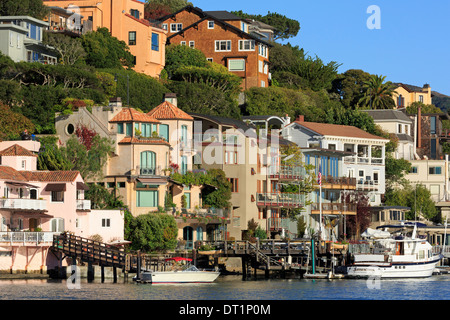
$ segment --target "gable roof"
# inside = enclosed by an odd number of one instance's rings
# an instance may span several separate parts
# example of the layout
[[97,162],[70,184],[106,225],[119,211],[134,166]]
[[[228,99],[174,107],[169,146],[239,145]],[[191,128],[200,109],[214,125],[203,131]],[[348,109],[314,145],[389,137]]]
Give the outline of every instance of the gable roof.
[[0,180],[10,180],[24,182],[38,181],[41,182],[73,182],[81,172],[77,171],[19,171],[11,167],[7,166],[0,166]]
[[36,157],[38,156],[21,146],[17,144],[15,144],[1,151],[0,152],[0,156],[25,156]]
[[388,141],[389,140],[369,133],[363,130],[356,127],[344,125],[340,125],[324,123],[320,123],[299,121],[293,122],[310,130],[324,136],[333,136],[346,137],[368,139],[373,139],[384,140]]
[[167,101],[165,101],[147,113],[147,115],[156,119],[163,120],[193,120],[193,117],[192,117],[171,103]]
[[390,121],[397,120],[409,122],[413,122],[412,119],[407,116],[403,111],[399,110],[386,109],[384,110],[361,110],[362,112],[366,112],[370,116],[376,121]]
[[158,123],[160,122],[156,119],[146,114],[136,110],[133,108],[122,108],[122,110],[115,116],[109,121],[110,123],[121,122],[147,122]]
[[204,13],[217,19],[224,20],[249,20],[240,17],[230,12],[223,10],[219,10],[221,11],[203,11]]
[[[273,45],[251,34],[247,33],[215,16],[212,15],[196,7],[188,6],[172,14],[171,14],[159,19],[163,21],[175,16],[180,12],[185,10],[187,11],[196,13],[201,19],[183,29],[176,33],[168,37],[167,38],[167,43],[170,44],[170,39],[178,35],[183,34],[187,30],[195,27],[202,22],[206,20],[213,20],[217,22],[226,28],[231,30],[237,33],[241,36],[244,36],[252,39],[256,41],[264,44],[270,47],[273,47]],[[209,11],[216,13],[224,11]],[[245,18],[240,20],[246,20]]]
[[[397,87],[401,87],[405,89],[406,91],[411,92],[424,92],[423,90],[424,88],[412,85],[400,83],[392,83]],[[427,84],[423,86],[428,86]]]

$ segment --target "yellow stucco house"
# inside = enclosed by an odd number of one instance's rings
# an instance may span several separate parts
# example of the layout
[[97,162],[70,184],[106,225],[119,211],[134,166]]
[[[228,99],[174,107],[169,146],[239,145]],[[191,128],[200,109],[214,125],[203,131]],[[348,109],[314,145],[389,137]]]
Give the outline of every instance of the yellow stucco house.
[[102,0],[48,0],[43,3],[50,7],[56,7],[63,8],[83,16],[83,19],[88,21],[94,31],[101,27],[105,27],[110,31],[111,35],[125,42],[129,47],[132,54],[136,57],[136,61],[134,71],[158,78],[165,65],[165,47],[167,36],[167,31],[162,29],[158,24],[151,23],[144,19],[144,3],[136,0],[112,0],[108,1]]
[[412,103],[417,102],[421,102],[426,105],[432,104],[432,97],[431,88],[429,84],[425,84],[422,88],[417,86],[409,85],[401,83],[394,83],[395,87],[396,87],[395,91],[397,94],[394,98],[395,105],[397,109],[409,107]]

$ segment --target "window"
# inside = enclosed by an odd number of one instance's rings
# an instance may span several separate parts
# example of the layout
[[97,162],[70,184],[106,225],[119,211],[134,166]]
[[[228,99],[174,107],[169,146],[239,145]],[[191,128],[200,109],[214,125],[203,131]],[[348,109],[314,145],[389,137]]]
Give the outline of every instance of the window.
[[168,25],[169,24],[166,23],[162,24],[162,29],[163,29],[167,31],[168,31]]
[[51,191],[51,201],[54,202],[64,202],[64,191]]
[[231,40],[219,40],[215,41],[215,51],[219,51],[217,52],[224,51],[231,51]]
[[124,132],[124,124],[122,123],[118,123],[117,126],[117,133],[119,134],[123,134]]
[[265,85],[265,81],[261,80],[261,87],[263,87],[264,89]]
[[187,172],[188,161],[186,156],[182,156],[181,159],[181,166],[180,170],[181,169],[180,173],[182,174],[186,174]]
[[77,217],[75,221],[76,228],[81,228],[81,224],[79,219]]
[[228,180],[231,184],[232,185],[231,188],[231,192],[236,193],[238,192],[238,178],[229,178]]
[[431,117],[430,120],[430,134],[436,134],[436,117]]
[[239,40],[239,51],[254,51],[255,49],[255,41],[253,40]]
[[225,164],[237,164],[238,162],[238,152],[236,151],[226,151],[225,154]]
[[187,134],[187,127],[186,125],[182,125],[181,128],[181,141],[184,147],[185,145],[186,147],[187,140],[188,142],[187,137],[188,139]]
[[402,126],[400,123],[398,126],[398,133],[402,133]]
[[137,207],[158,207],[158,191],[156,190],[138,190],[137,189],[136,194]]
[[213,58],[207,58],[206,60],[210,62],[213,62]]
[[152,50],[155,51],[159,51],[159,34],[155,33],[152,33]]
[[208,21],[208,29],[214,29],[215,24],[214,21]]
[[166,140],[167,141],[169,141],[169,126],[165,124],[160,124],[159,127],[159,133],[160,137]]
[[62,218],[55,218],[51,220],[51,231],[54,232],[62,232],[65,230],[64,225],[64,219]]
[[113,182],[107,182],[107,188],[114,188],[115,187],[115,183]]
[[424,98],[423,95],[419,95],[419,102],[423,103],[424,102]]
[[110,226],[110,218],[103,218],[102,221],[102,227],[106,227],[109,228]]
[[186,41],[182,41],[181,40],[180,45],[185,46],[186,45]]
[[416,173],[417,175],[418,171],[418,167],[414,167],[416,166],[412,167],[411,168],[410,173]]
[[191,207],[191,193],[184,193],[186,202],[186,209],[190,209]]
[[228,65],[229,72],[230,71],[245,71],[245,60],[243,59],[232,59],[234,60],[229,60]]
[[405,104],[404,97],[401,95],[399,95],[397,99],[397,103],[398,107],[404,107],[404,102]]
[[145,151],[140,153],[140,174],[147,175],[154,175],[156,170],[156,155],[154,152],[150,151]]
[[136,45],[136,31],[130,31],[129,34],[129,41],[128,41],[129,43],[127,44],[132,45]]
[[151,131],[151,124],[147,123],[142,123],[141,126],[141,135],[144,137],[151,137],[152,132]]
[[118,188],[125,188],[126,184],[125,182],[118,182]]
[[126,135],[131,137],[133,134],[132,135],[133,129],[132,123],[126,123]]
[[177,32],[182,30],[182,24],[180,23],[174,23],[172,24],[171,25],[171,32]]
[[26,160],[22,160],[21,164],[22,163],[21,165],[22,169],[26,170]]
[[195,48],[195,41],[189,41],[189,47],[194,48]]
[[440,167],[429,167],[429,174],[441,174],[442,172],[442,168]]
[[267,58],[267,55],[268,51],[267,46],[260,44],[258,45],[259,51],[259,55],[260,55]]

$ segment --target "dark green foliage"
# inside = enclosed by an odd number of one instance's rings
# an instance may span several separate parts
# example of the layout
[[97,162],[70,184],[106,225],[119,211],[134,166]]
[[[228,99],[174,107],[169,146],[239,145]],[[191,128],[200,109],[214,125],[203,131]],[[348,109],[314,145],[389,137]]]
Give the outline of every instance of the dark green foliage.
[[47,170],[51,171],[64,170],[72,170],[72,165],[69,161],[63,154],[61,149],[57,147],[58,137],[56,136],[47,136],[45,137],[41,137],[38,139],[41,145],[37,161],[37,170]]
[[165,251],[175,249],[177,242],[177,237],[178,231],[176,222],[174,217],[164,214],[148,213],[150,214],[141,215],[131,220],[130,227],[131,232],[130,232],[128,240],[132,241],[132,250],[141,250],[145,252],[160,251]]
[[114,190],[111,192],[107,190],[104,186],[93,183],[89,185],[89,189],[85,191],[85,199],[91,200],[91,209],[110,209],[123,208],[125,207],[123,203],[119,197],[114,196]]
[[0,16],[30,16],[38,19],[42,19],[46,17],[50,11],[48,7],[44,5],[42,0],[0,0]]
[[17,139],[24,130],[28,130],[30,133],[34,132],[34,126],[32,122],[28,119],[19,113],[14,112],[6,105],[0,102],[0,141],[3,140]]
[[179,68],[183,66],[204,67],[208,66],[206,58],[202,51],[198,49],[192,48],[188,46],[178,45],[173,44],[166,47],[166,54],[165,69],[168,74],[170,79]]
[[82,37],[82,44],[86,54],[86,63],[97,68],[120,68],[125,67],[130,68],[134,66],[134,57],[130,52],[128,47],[124,41],[121,41],[110,35],[108,28],[98,28],[97,31],[89,32]]

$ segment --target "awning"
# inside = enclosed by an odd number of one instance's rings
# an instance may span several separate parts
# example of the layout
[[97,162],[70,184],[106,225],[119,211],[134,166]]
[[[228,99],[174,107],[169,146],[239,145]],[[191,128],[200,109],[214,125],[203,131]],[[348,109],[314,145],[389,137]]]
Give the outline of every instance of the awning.
[[85,191],[89,189],[88,185],[84,184],[86,183],[81,182],[77,182],[77,190],[85,190]]
[[166,179],[158,178],[138,178],[137,180],[143,184],[146,185],[163,185],[167,184],[167,180]]
[[14,217],[33,218],[53,218],[54,216],[43,212],[41,211],[31,211],[33,210],[27,211],[21,211],[23,210],[19,211],[13,212]]
[[23,182],[11,181],[6,181],[5,183],[10,185],[22,187],[39,188],[41,187],[33,185]]
[[54,183],[56,184],[47,184],[47,185],[44,190],[45,191],[66,191],[66,184],[64,183],[59,183],[61,184]]

